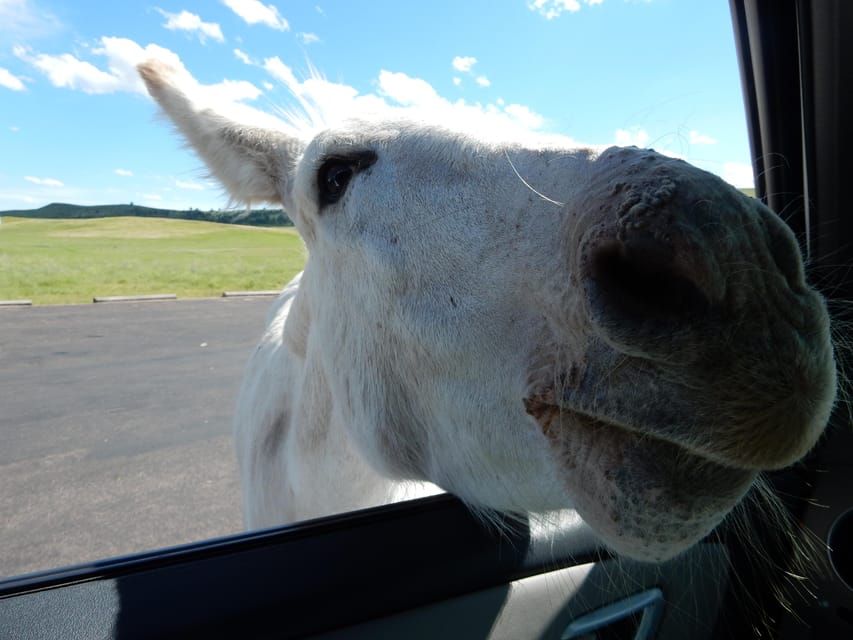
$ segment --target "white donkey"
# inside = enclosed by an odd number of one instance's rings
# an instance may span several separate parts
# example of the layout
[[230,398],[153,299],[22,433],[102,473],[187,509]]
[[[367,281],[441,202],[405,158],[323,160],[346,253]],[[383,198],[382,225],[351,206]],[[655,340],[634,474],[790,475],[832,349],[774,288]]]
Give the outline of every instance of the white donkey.
[[743,497],[760,471],[787,466],[808,452],[825,427],[835,397],[836,375],[827,314],[821,297],[807,286],[795,237],[776,215],[707,172],[648,150],[615,147],[604,151],[493,143],[414,121],[352,122],[305,139],[292,132],[241,124],[196,104],[181,87],[181,76],[161,62],[149,61],[138,67],[152,95],[235,200],[281,203],[308,247],[307,264],[274,304],[265,333],[248,366],[236,413],[236,437],[248,527],[266,526],[396,500],[434,484],[478,509],[530,514],[573,507],[614,551],[639,559],[660,560],[673,556],[705,536]]

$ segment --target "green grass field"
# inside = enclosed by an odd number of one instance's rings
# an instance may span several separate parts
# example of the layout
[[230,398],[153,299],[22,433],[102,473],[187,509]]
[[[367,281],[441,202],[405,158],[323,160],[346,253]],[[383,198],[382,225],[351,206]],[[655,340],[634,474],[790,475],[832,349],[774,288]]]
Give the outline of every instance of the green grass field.
[[191,221],[133,217],[65,220],[3,217],[0,226],[0,300],[29,299],[35,304],[84,303],[96,296],[172,293],[180,297],[217,297],[227,290],[260,290],[279,289],[302,268],[307,253],[293,227],[264,228]]

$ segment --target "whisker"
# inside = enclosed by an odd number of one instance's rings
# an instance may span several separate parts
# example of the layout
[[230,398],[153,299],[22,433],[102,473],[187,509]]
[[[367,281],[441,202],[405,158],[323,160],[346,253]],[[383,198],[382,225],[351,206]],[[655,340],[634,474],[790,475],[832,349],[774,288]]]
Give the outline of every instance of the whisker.
[[504,149],[504,156],[517,177],[525,186],[528,189],[537,195],[541,199],[560,207],[564,206],[566,203],[557,201],[543,194],[532,186],[521,176],[511,159],[506,149]]

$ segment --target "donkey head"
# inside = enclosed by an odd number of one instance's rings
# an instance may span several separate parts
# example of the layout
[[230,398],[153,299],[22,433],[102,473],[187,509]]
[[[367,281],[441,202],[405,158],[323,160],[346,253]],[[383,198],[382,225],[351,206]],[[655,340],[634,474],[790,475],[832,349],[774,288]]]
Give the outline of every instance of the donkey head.
[[309,137],[296,130],[245,125],[197,105],[180,87],[177,74],[155,60],[139,66],[148,90],[235,200],[282,203],[310,252],[300,285],[308,353],[325,372],[335,408],[364,458],[386,476],[432,481],[477,508],[529,513],[574,507],[614,550],[634,557],[663,560],[704,537],[744,495],[760,471],[786,466],[805,454],[823,431],[835,396],[835,368],[824,301],[806,284],[796,240],[778,216],[710,174],[648,150],[611,148],[603,152],[539,144],[497,143],[411,120],[352,121]]

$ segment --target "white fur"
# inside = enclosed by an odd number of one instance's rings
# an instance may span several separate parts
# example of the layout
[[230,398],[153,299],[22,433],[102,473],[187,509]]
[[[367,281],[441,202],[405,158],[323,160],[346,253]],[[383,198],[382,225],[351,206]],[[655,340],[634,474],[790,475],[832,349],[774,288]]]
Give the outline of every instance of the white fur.
[[[286,287],[270,313],[268,326],[247,368],[235,415],[236,442],[243,483],[245,521],[253,528],[375,505],[444,488],[479,509],[530,513],[575,507],[611,548],[634,557],[662,560],[704,537],[746,492],[758,471],[787,465],[807,452],[824,427],[835,393],[834,365],[823,301],[805,285],[793,236],[774,216],[717,179],[685,164],[636,149],[596,151],[480,140],[433,125],[409,121],[352,121],[303,140],[299,132],[241,125],[193,104],[168,66],[152,61],[139,66],[150,92],[235,199],[283,203],[309,249],[305,270]],[[667,287],[672,272],[709,299],[713,312],[701,316],[692,306],[669,308],[670,294],[623,308],[621,287],[646,287],[607,261],[609,248],[647,250],[669,265],[642,277]],[[356,172],[339,202],[322,207],[318,198],[317,172],[326,159],[370,150],[377,162]]]

